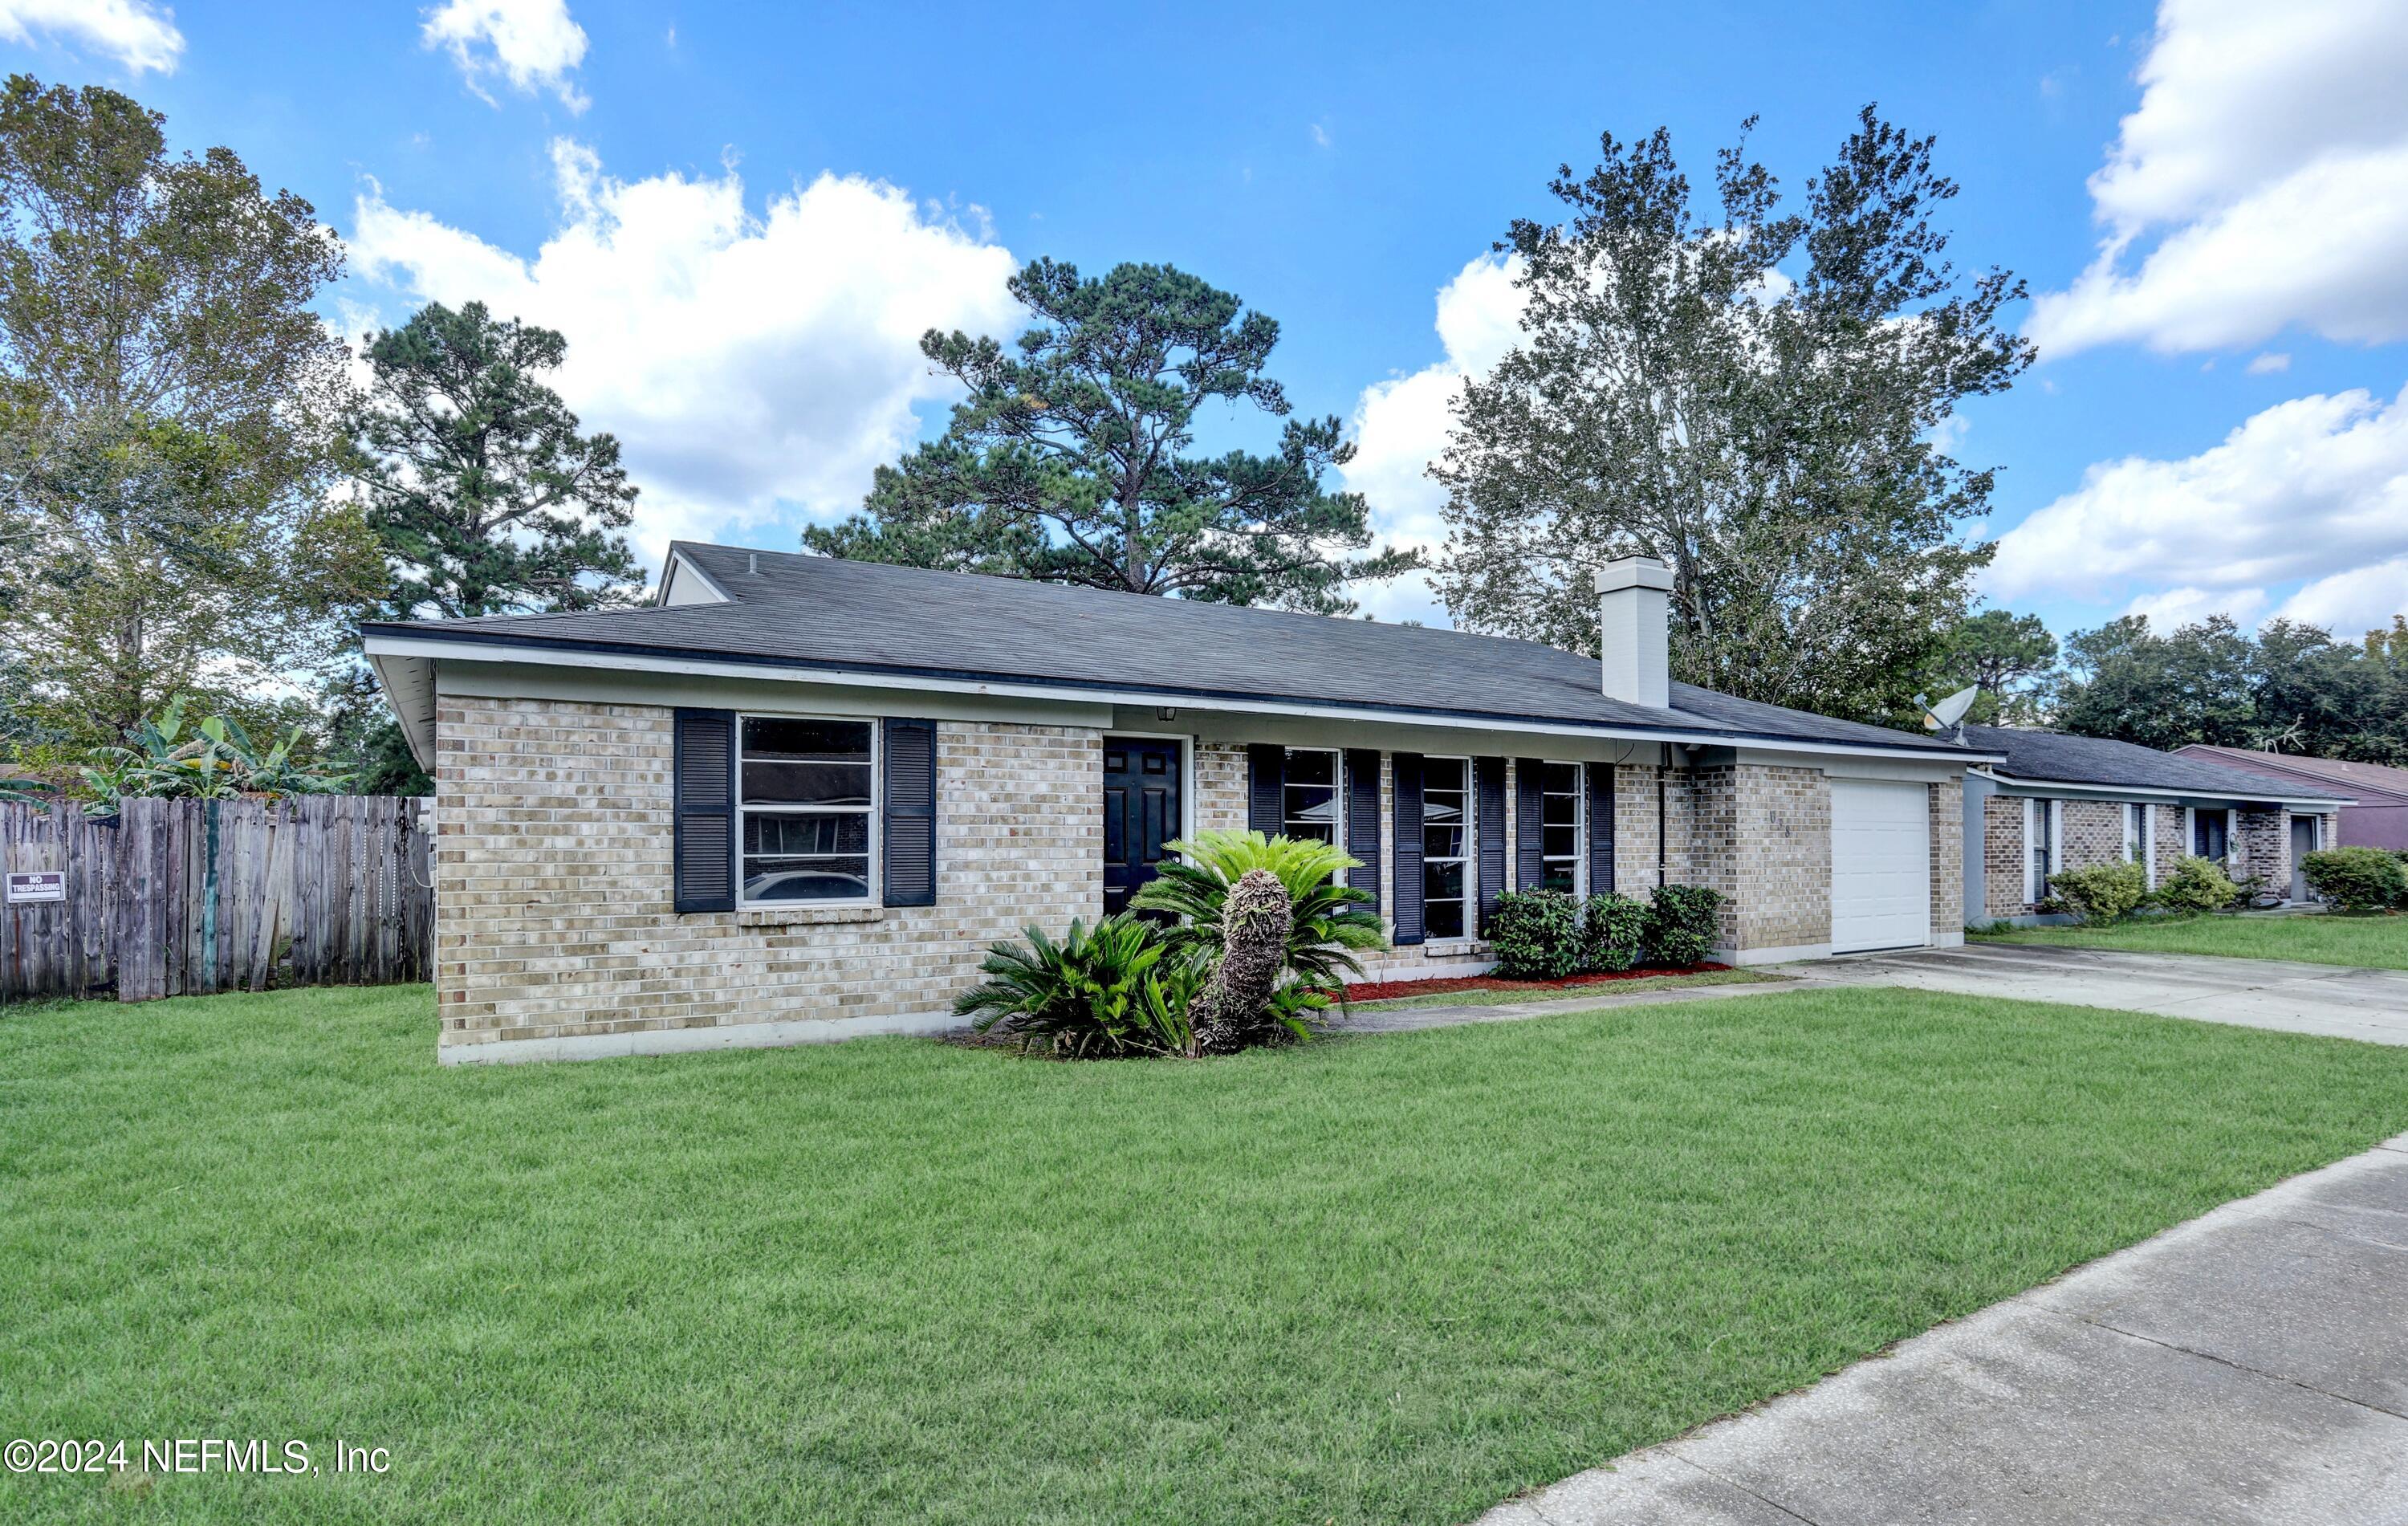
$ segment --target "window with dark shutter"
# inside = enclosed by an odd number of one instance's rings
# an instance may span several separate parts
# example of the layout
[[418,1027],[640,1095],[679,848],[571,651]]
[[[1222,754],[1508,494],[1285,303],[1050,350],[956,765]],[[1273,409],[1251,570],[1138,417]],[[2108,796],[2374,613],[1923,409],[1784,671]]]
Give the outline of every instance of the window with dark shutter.
[[1399,946],[1423,943],[1426,936],[1423,896],[1424,845],[1424,760],[1420,755],[1399,753],[1393,756],[1394,827],[1391,834],[1394,890],[1393,942]]
[[1284,747],[1257,744],[1248,746],[1249,770],[1249,799],[1248,825],[1250,829],[1271,837],[1282,833],[1285,813],[1284,785]]
[[1615,836],[1614,829],[1615,790],[1613,765],[1595,762],[1584,765],[1586,793],[1585,814],[1588,863],[1587,893],[1596,894],[1615,890],[1614,856]]
[[1539,888],[1544,884],[1544,821],[1546,764],[1541,759],[1521,758],[1515,761],[1515,816],[1514,888],[1525,891]]
[[1379,754],[1376,750],[1347,750],[1344,755],[1346,802],[1345,819],[1346,851],[1365,867],[1347,872],[1346,884],[1368,892],[1371,899],[1361,907],[1377,915],[1381,906],[1381,868]]
[[1478,817],[1476,835],[1479,862],[1479,933],[1485,937],[1506,883],[1505,759],[1498,757],[1476,758],[1474,768]]
[[677,913],[728,911],[735,907],[734,821],[735,817],[735,717],[732,712],[679,708],[673,721],[673,905]]
[[883,903],[890,907],[929,906],[936,903],[936,723],[931,720],[890,718],[884,721],[883,864]]

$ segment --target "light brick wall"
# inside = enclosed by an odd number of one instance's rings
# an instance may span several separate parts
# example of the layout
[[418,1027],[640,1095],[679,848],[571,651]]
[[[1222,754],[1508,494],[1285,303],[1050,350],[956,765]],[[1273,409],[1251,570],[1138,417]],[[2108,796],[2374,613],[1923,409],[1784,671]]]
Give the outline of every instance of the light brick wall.
[[2026,897],[2026,846],[2027,800],[1994,793],[1985,799],[1984,836],[1985,859],[1985,910],[1992,918],[2009,918],[2026,914],[2031,908]]
[[1623,765],[1615,767],[1614,818],[1615,827],[1614,867],[1617,891],[1625,895],[1646,900],[1656,884],[1658,861],[1657,783],[1665,771],[1656,765]]
[[1928,785],[1928,829],[1932,850],[1930,869],[1930,930],[1935,941],[1955,941],[1960,938],[1964,922],[1963,787],[1961,779],[1952,779]]
[[2060,871],[2124,861],[2124,807],[2120,802],[2091,800],[2065,800],[2057,803],[2061,815],[2060,841],[2061,861],[2057,867]]
[[924,908],[813,908],[678,915],[671,910],[671,712],[667,708],[445,696],[437,710],[437,941],[441,1043],[458,1044],[815,1019],[914,1017],[944,1011],[971,981],[985,947],[1033,922],[1057,932],[1074,916],[1094,919],[1101,911],[1100,731],[1086,728],[947,721],[938,725],[938,904]]
[[2265,881],[2259,892],[2288,897],[2291,874],[2288,812],[2278,808],[2261,811],[2243,810],[2236,813],[2235,833],[2236,878],[2257,876]]
[[2150,807],[2156,834],[2154,860],[2157,871],[2156,884],[2164,885],[2179,863],[2189,852],[2189,843],[2186,832],[2186,814],[2181,807],[2169,805],[2154,805]]
[[1193,748],[1197,798],[1192,812],[1197,830],[1244,831],[1249,826],[1248,756],[1244,745],[1198,741]]

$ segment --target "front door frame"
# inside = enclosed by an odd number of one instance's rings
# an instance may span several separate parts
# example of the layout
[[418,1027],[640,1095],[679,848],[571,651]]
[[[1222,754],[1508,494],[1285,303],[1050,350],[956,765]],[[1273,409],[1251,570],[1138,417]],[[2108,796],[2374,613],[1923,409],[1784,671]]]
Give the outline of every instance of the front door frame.
[[[1196,740],[1192,733],[1159,732],[1111,727],[1101,731],[1097,756],[1100,775],[1103,750],[1114,738],[1152,741],[1169,741],[1178,743],[1180,804],[1179,837],[1192,839],[1195,831],[1196,792]],[[1096,802],[1098,828],[1098,900],[1096,907],[1098,917],[1103,914],[1100,885],[1102,842],[1100,830],[1102,798],[1099,780]]]
[[2314,898],[2306,885],[2302,853],[2299,846],[2299,828],[2303,823],[2308,828],[2308,852],[2321,851],[2322,817],[2308,813],[2289,813],[2286,821],[2288,840],[2286,846],[2292,870],[2290,883],[2286,887],[2286,897],[2295,903],[2302,903]]

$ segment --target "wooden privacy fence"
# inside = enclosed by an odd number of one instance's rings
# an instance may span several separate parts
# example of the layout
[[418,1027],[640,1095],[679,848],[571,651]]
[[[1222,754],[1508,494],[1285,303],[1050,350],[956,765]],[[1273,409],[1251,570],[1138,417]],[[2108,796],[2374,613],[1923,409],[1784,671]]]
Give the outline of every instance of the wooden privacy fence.
[[0,903],[0,999],[113,994],[122,1001],[268,986],[376,984],[426,979],[431,963],[430,801],[401,798],[299,796],[275,800],[128,799],[116,819],[87,819],[70,806],[0,805],[0,854],[7,872],[64,871],[64,902]]

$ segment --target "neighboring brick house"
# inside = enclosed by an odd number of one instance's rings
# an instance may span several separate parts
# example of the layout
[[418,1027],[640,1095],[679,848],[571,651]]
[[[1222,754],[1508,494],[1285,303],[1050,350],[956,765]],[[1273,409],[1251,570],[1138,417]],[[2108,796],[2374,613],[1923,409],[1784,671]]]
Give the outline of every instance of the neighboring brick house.
[[2368,846],[2396,852],[2408,851],[2408,770],[2364,762],[2270,753],[2195,743],[2178,749],[2176,754],[2270,779],[2276,788],[2306,787],[2346,794],[2353,799],[2339,811],[2337,845]]
[[2305,853],[2335,843],[2335,813],[2350,802],[2331,790],[2273,781],[2192,757],[2113,741],[2012,727],[1968,726],[1959,728],[1967,746],[2000,757],[1969,770],[1964,805],[1965,914],[1968,924],[2060,920],[2037,911],[2054,873],[2121,860],[2141,863],[2153,888],[2186,856],[2214,859],[2237,880],[2258,879],[2261,900],[2293,901],[2308,898],[2299,861]]
[[1628,558],[1598,576],[1604,661],[1514,640],[682,542],[673,548],[655,602],[642,609],[367,626],[368,656],[437,787],[437,945],[440,1058],[447,1060],[626,1054],[942,1029],[991,943],[1120,908],[1181,832],[1239,827],[1327,836],[1354,855],[1392,939],[1364,961],[1375,978],[1477,972],[1492,964],[1482,924],[1503,889],[1541,885],[1645,895],[1663,882],[1706,884],[1725,893],[1721,957],[1747,963],[1961,940],[1963,782],[1982,749],[1737,699],[1667,681],[1667,574],[1659,563]]

